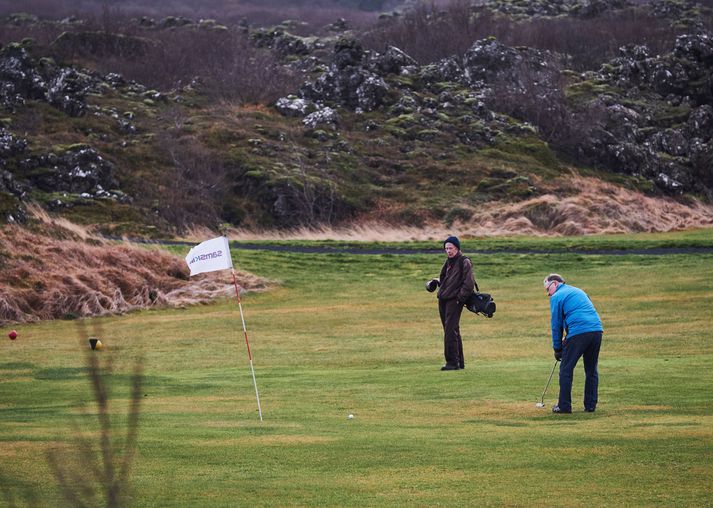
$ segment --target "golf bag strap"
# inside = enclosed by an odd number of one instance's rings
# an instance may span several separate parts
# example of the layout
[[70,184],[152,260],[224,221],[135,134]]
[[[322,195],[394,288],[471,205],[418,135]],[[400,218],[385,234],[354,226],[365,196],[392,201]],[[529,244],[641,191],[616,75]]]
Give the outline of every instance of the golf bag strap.
[[[471,259],[464,256],[462,255],[460,259],[460,263],[461,273],[463,272],[465,259]],[[480,292],[479,289],[477,282],[474,277],[473,275],[474,284],[476,292]],[[472,265],[472,260],[471,263]]]

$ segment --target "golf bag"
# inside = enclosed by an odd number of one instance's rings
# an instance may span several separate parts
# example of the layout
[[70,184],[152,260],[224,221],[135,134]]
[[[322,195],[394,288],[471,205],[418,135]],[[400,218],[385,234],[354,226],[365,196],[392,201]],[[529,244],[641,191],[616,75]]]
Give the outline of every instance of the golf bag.
[[468,298],[465,302],[465,307],[471,312],[478,314],[482,314],[491,319],[496,311],[496,305],[491,295],[486,293],[480,293],[477,281],[474,280],[475,290]]
[[465,303],[465,307],[470,311],[477,314],[479,313],[491,319],[496,311],[496,305],[491,295],[486,293],[481,293],[477,291],[469,296]]

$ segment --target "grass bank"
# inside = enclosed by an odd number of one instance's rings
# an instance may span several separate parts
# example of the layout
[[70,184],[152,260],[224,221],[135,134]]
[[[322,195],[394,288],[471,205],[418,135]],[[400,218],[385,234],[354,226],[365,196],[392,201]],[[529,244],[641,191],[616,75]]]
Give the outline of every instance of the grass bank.
[[[547,253],[589,251],[600,251],[604,253],[615,251],[635,251],[665,249],[713,249],[713,227],[683,231],[660,233],[641,233],[543,237],[515,236],[461,237],[462,245],[465,252],[520,251],[533,251]],[[234,246],[239,248],[242,243],[258,246],[275,246],[287,248],[330,248],[336,251],[341,249],[371,251],[380,249],[424,251],[439,250],[441,237],[428,240],[419,240],[394,242],[388,241],[307,240],[234,240]],[[366,230],[358,232],[365,237],[376,236]],[[378,236],[387,236],[384,232],[379,231]],[[394,230],[393,236],[399,236]],[[309,235],[309,231],[302,234]]]
[[[139,441],[131,485],[134,506],[436,506],[467,505],[500,506],[711,505],[713,404],[711,400],[713,254],[680,255],[472,254],[479,285],[495,295],[499,310],[491,321],[469,314],[463,318],[466,370],[441,373],[442,345],[434,296],[423,291],[423,281],[438,273],[442,255],[301,254],[236,249],[232,253],[239,268],[283,282],[280,288],[265,294],[247,294],[243,302],[264,416],[260,424],[237,306],[231,301],[184,309],[140,312],[92,320],[107,347],[98,353],[114,360],[111,403],[116,427],[124,428],[131,367],[140,356],[145,371]],[[84,360],[85,346],[72,322],[58,321],[21,327],[18,341],[4,339],[0,364],[0,490],[18,505],[58,505],[61,497],[43,454],[50,447],[72,447],[72,422],[91,433],[98,431]],[[554,379],[543,410],[535,407],[553,363],[548,334],[548,304],[540,280],[554,270],[588,292],[601,313],[606,329],[600,364],[600,404],[595,414],[581,413],[582,366],[575,373],[575,414],[555,417],[549,411],[558,386]],[[548,241],[532,239],[532,245],[543,247]]]

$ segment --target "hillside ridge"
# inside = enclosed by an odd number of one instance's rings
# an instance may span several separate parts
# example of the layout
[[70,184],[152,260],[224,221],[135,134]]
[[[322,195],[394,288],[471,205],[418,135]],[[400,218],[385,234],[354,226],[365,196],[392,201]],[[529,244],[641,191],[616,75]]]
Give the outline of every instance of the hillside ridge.
[[[75,19],[59,21],[8,15],[0,55],[1,103],[6,113],[0,119],[0,211],[6,221],[23,223],[27,204],[35,201],[47,210],[110,235],[171,236],[193,227],[284,228],[329,226],[380,222],[396,226],[458,227],[468,234],[573,234],[633,231],[661,231],[710,225],[713,182],[713,110],[711,16],[708,7],[657,1],[637,6],[626,2],[580,3],[563,3],[561,12],[549,12],[541,2],[528,2],[530,13],[511,2],[494,2],[479,7],[456,1],[437,9],[418,4],[412,9],[383,16],[367,27],[353,27],[345,18],[311,31],[296,20],[269,27],[172,17],[161,20],[119,17],[112,27]],[[670,44],[660,55],[643,44],[627,44],[588,71],[581,56],[552,49],[508,45],[495,36],[477,37],[484,21],[495,31],[504,27],[543,30],[538,23],[579,23],[584,33],[594,22],[611,23],[632,15]],[[437,37],[455,24],[458,8],[469,15],[453,39],[472,33],[473,40],[459,51],[437,59],[412,42],[410,27],[418,21],[425,37]],[[190,50],[183,71],[171,66],[176,52]],[[143,76],[155,82],[144,85],[128,76]],[[7,42],[23,33],[36,37]]]

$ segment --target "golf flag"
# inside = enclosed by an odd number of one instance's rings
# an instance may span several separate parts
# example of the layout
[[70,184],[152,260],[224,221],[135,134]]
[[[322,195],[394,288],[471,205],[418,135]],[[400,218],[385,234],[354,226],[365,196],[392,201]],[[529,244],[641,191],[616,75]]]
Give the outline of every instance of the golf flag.
[[227,237],[222,236],[201,243],[191,249],[185,259],[190,271],[191,276],[202,273],[228,269],[232,271],[233,284],[235,288],[248,355],[255,391],[260,421],[263,421],[261,406],[255,375],[251,350],[246,327],[235,270],[234,270]]
[[202,273],[234,268],[233,266],[227,237],[222,236],[217,238],[205,241],[196,246],[191,249],[185,259],[189,267],[191,276]]

